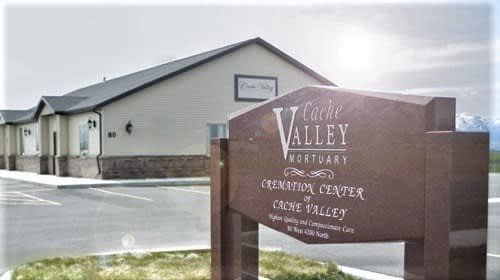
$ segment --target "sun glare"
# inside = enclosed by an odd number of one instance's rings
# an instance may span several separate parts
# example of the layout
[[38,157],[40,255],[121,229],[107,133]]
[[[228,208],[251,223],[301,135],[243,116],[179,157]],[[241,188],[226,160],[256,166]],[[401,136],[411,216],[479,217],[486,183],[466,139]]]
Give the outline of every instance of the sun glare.
[[374,50],[375,46],[374,37],[370,33],[358,28],[349,27],[344,29],[339,37],[338,48],[339,63],[347,70],[354,72],[365,72],[373,68],[373,55],[376,50]]

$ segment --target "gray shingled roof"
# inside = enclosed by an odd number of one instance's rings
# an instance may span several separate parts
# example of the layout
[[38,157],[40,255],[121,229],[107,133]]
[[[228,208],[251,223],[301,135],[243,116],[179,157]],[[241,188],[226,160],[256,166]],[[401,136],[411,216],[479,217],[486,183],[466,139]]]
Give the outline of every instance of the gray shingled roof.
[[[48,105],[55,113],[65,114],[69,114],[88,111],[98,107],[103,106],[156,83],[167,79],[241,48],[250,44],[256,43],[264,47],[315,78],[322,83],[326,85],[335,85],[332,82],[260,38],[256,38],[244,41],[206,52],[170,62],[103,82],[78,89],[62,96],[43,96],[40,101],[38,108],[32,118],[37,117],[43,107],[43,103]],[[23,121],[31,115],[26,109],[24,118],[14,120],[13,122]]]
[[196,64],[206,59],[211,58],[238,45],[238,43],[221,48],[196,55],[182,59],[173,61],[137,72],[96,84],[70,92],[67,96],[87,97],[85,100],[66,109],[69,112],[86,110],[106,103],[126,93],[136,89],[165,77],[182,70],[186,70]]
[[76,96],[62,95],[64,96],[42,96],[41,101],[42,103],[42,101],[55,113],[64,112],[88,98],[89,97],[83,96],[84,97]]
[[35,114],[36,107],[32,107],[32,108],[25,110],[0,110],[0,115],[2,116],[2,120],[0,120],[0,123],[21,123],[23,122],[32,120],[34,118]]

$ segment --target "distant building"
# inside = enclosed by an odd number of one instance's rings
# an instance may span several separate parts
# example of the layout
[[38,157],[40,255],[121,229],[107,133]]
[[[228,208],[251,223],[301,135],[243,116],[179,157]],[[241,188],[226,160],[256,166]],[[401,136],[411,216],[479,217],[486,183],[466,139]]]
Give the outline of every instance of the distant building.
[[330,81],[260,38],[255,38],[178,60],[78,89],[62,96],[42,96],[37,105],[27,110],[0,110],[0,167],[12,170],[23,170],[46,174],[95,178],[130,178],[188,176],[208,176],[209,138],[226,137],[226,117],[229,113],[277,95],[311,84],[334,85]]

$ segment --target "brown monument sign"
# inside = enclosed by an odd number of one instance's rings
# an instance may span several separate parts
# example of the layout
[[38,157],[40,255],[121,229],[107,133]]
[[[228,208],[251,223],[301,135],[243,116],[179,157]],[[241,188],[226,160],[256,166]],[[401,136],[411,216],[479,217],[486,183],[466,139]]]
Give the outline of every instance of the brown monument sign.
[[246,111],[233,114],[229,120],[229,139],[212,142],[212,267],[213,279],[256,279],[258,272],[258,223],[263,224],[307,243],[330,243],[386,241],[405,241],[405,279],[484,279],[486,259],[487,186],[488,170],[488,133],[455,133],[455,100],[451,98],[439,98],[366,92],[332,87],[306,87],[260,104]]

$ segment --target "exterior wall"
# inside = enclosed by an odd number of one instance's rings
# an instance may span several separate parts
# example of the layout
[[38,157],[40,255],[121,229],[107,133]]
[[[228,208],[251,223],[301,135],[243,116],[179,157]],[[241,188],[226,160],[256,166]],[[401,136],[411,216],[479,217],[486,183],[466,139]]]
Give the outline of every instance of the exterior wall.
[[55,152],[53,138],[53,133],[55,132],[57,133],[56,121],[56,117],[55,115],[51,115],[49,116],[48,117],[48,139],[49,155],[54,155],[54,150]]
[[121,157],[104,157],[101,159],[102,171],[102,179],[133,178],[152,178],[175,177],[209,176],[209,158],[206,156],[198,156],[194,155],[192,156],[137,156],[131,157],[127,156]]
[[[99,159],[102,170],[101,174],[98,173],[97,161],[96,157],[82,157],[78,156],[56,157],[56,174],[63,176],[109,179],[140,178],[154,178],[177,177],[204,176],[209,176],[209,157],[202,155],[190,155],[186,156],[121,156],[103,157]],[[50,156],[48,161],[52,160]]]
[[16,155],[17,147],[16,126],[14,125],[6,125],[5,128],[5,152],[4,156],[5,162],[5,168],[8,170],[15,170],[16,168]]
[[15,170],[16,168],[16,155],[5,155],[4,157],[5,165],[5,169],[10,170]]
[[5,154],[5,126],[4,124],[0,124],[0,155],[4,156],[3,155]]
[[[14,169],[42,173],[56,174],[60,176],[95,177],[98,173],[97,165],[95,156],[99,153],[99,135],[98,118],[95,113],[84,113],[67,116],[50,114],[52,113],[45,107],[42,111],[40,119],[32,123],[15,125],[9,128],[9,132],[5,137],[11,150],[5,149],[11,156],[5,154],[0,162],[0,168],[3,162],[10,162],[10,169]],[[97,127],[89,129],[89,149],[87,154],[80,154],[80,135],[79,128],[81,124],[88,125],[88,119],[96,120]],[[19,129],[30,129],[32,134],[22,137],[24,153],[20,155]],[[56,132],[57,141],[57,147],[54,147],[53,133]],[[37,140],[39,144],[37,149]]]
[[80,156],[80,143],[79,134],[80,136],[79,128],[81,124],[88,125],[88,120],[95,120],[97,125],[96,127],[92,127],[89,131],[89,147],[88,156],[94,156],[99,154],[99,117],[96,113],[90,112],[78,114],[68,116],[68,154],[71,156]]
[[55,165],[54,163],[52,169],[55,169],[54,172],[56,176],[68,176],[68,156],[56,156],[55,159]]
[[40,174],[49,174],[49,162],[48,158],[49,154],[49,139],[48,122],[49,116],[39,116],[37,121],[38,125],[38,140],[39,144],[40,166]]
[[[234,74],[240,74],[274,76],[278,77],[278,90],[280,94],[308,85],[321,83],[299,69],[258,45],[250,45],[233,53],[188,71],[173,78],[157,84],[108,105],[102,109],[103,117],[103,156],[110,156],[181,155],[206,155],[207,151],[206,135],[207,123],[225,123],[228,114],[246,107],[255,103],[247,102],[235,102],[234,93]],[[131,134],[127,134],[124,127],[129,120],[133,126]],[[116,138],[107,138],[110,132],[116,132]]]
[[40,113],[41,116],[51,115],[55,113],[49,108],[49,107],[44,104],[45,105]]
[[68,153],[68,137],[69,139],[68,132],[68,117],[64,115],[56,115],[56,126],[58,131],[57,138],[58,150],[57,154],[60,155],[67,155]]
[[[16,141],[16,148],[17,152],[15,158],[15,169],[17,170],[33,172],[40,173],[44,173],[43,171],[45,167],[43,164],[46,162],[46,157],[40,157],[39,151],[40,147],[39,142],[39,138],[38,121],[30,123],[15,125]],[[29,134],[25,135],[24,132],[25,130],[29,131]],[[23,147],[23,151],[21,153],[21,143]],[[22,132],[22,136],[20,136],[20,129]]]
[[0,169],[5,169],[5,125],[1,124],[0,125]]
[[[101,178],[101,175],[98,175],[98,171],[96,158],[89,156],[85,157],[75,156],[69,156],[66,158],[67,172],[68,176],[76,177],[97,178]],[[129,178],[125,176],[124,178]]]
[[[277,77],[278,95],[304,86],[321,83],[302,71],[259,45],[255,44],[246,47],[170,79],[146,88],[137,93],[102,107],[103,154],[100,158],[101,174],[98,173],[97,157],[100,152],[99,115],[93,112],[89,112],[65,116],[55,115],[46,105],[42,110],[40,118],[37,122],[15,126],[6,133],[4,160],[9,167],[18,163],[18,169],[55,174],[62,176],[117,178],[145,178],[179,176],[207,176],[209,159],[207,155],[207,125],[211,123],[226,123],[227,114],[242,109],[257,102],[235,101],[234,84],[234,74],[240,74]],[[89,151],[82,154],[80,150],[80,125],[88,125],[89,120],[95,121],[97,125],[89,130]],[[19,128],[32,130],[31,136],[24,137],[24,155],[15,155],[19,149],[16,139]],[[125,131],[125,125],[130,121],[133,126],[130,134]],[[53,132],[57,132],[57,153],[55,153]],[[37,136],[39,144],[39,152],[36,148]]]
[[19,155],[17,156],[16,157],[16,168],[17,170],[33,172],[38,173],[40,173],[41,166],[40,163],[41,158],[37,155]]
[[[67,170],[68,141],[69,137],[68,132],[68,121],[69,117],[65,115],[50,115],[50,111],[46,107],[42,110],[42,114],[38,121],[39,125],[41,128],[39,133],[41,134],[40,146],[41,146],[40,154],[46,157],[46,161],[42,162],[45,166],[41,169],[43,173],[55,174],[59,176],[67,176]],[[56,143],[54,143],[54,132],[55,134]]]
[[46,157],[49,153],[49,133],[48,124],[49,116],[39,116],[38,121],[39,135],[38,135],[40,146],[40,155],[45,155]]
[[47,115],[47,133],[48,155],[48,173],[51,174],[55,174],[55,158],[54,154],[55,150],[54,148],[53,133],[56,132],[57,134],[56,120],[56,116],[54,115]]
[[[82,113],[68,116],[67,123],[67,157],[58,159],[57,162],[61,173],[64,173],[62,167],[66,166],[66,173],[68,176],[93,178],[100,177],[98,173],[97,161],[96,157],[99,153],[99,135],[100,131],[99,126],[99,116],[95,113],[91,112]],[[84,125],[88,126],[88,121],[90,120],[96,122],[96,127],[92,126],[89,130],[89,143],[88,152],[84,154],[80,152],[80,125]]]
[[[16,125],[17,141],[17,154],[24,156],[33,156],[38,154],[39,145],[37,145],[38,139],[38,122],[32,122],[34,123],[29,123]],[[29,135],[24,135],[24,130],[30,131]],[[22,137],[20,137],[19,132],[20,128],[23,132]],[[21,140],[23,147],[23,154],[20,150],[21,144]]]

